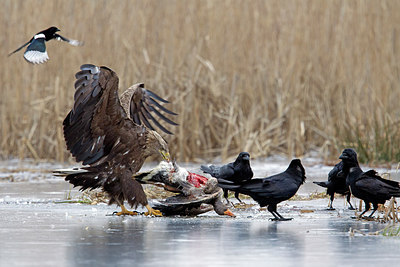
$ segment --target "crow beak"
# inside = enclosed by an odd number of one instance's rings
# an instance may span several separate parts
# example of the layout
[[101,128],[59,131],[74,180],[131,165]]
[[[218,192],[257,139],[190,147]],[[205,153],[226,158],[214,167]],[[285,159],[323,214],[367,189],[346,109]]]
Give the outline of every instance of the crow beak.
[[224,215],[226,215],[232,217],[236,217],[228,208],[224,213]]
[[339,157],[339,159],[343,159],[341,160],[345,159],[348,159],[348,156],[346,154],[342,153]]
[[241,158],[244,160],[245,160],[249,161],[250,159],[251,158],[247,155],[246,155]]

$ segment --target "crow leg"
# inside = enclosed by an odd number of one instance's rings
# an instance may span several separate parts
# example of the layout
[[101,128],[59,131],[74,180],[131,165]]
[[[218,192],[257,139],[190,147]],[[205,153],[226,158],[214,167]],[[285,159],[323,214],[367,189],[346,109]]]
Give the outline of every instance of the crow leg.
[[371,218],[374,213],[375,213],[378,208],[378,204],[377,203],[373,203],[373,209],[372,213],[367,217]]
[[235,197],[239,202],[240,203],[244,203],[240,200],[239,196],[239,192],[235,192]]
[[327,210],[335,210],[335,208],[333,208],[334,193],[330,196],[330,200],[329,207]]
[[274,218],[270,220],[274,221],[288,221],[294,219],[292,218],[285,218],[279,214],[279,213],[275,211],[276,212],[271,212],[274,217]]
[[269,212],[275,217],[270,219],[272,221],[279,221],[282,219],[273,212]]
[[374,213],[375,213],[376,209],[373,209],[372,213],[367,217],[371,218]]
[[346,198],[348,203],[350,206],[348,209],[350,210],[354,210],[356,209],[352,206],[351,201],[351,193],[348,193]]
[[274,218],[270,220],[274,221],[286,221],[294,219],[292,218],[285,218],[279,214],[276,210],[276,204],[272,205],[270,205],[268,206],[268,210],[274,217]]
[[361,216],[364,215],[369,209],[370,211],[370,203],[369,202],[365,202],[364,200],[365,205],[365,209],[359,216],[359,217],[363,217]]
[[224,195],[225,200],[226,200],[228,205],[232,205],[233,204],[229,201],[228,196],[228,189],[223,189]]

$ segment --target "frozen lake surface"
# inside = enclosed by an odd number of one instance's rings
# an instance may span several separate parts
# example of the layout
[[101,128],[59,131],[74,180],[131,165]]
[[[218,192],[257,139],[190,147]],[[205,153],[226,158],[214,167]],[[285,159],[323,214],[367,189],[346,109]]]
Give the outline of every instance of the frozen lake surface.
[[[69,193],[75,199],[81,194],[75,189],[71,190],[70,185],[61,178],[52,176],[51,170],[67,166],[55,164],[12,161],[0,161],[0,266],[267,266],[374,266],[378,264],[396,266],[400,261],[400,238],[357,234],[353,236],[349,234],[350,229],[356,229],[364,233],[371,233],[385,228],[387,224],[351,219],[355,212],[347,210],[343,197],[338,197],[334,203],[337,211],[327,211],[328,198],[299,201],[287,201],[278,205],[278,211],[285,217],[293,217],[293,221],[281,222],[273,222],[268,219],[272,217],[268,211],[260,211],[257,205],[247,210],[233,209],[237,218],[222,217],[210,212],[194,218],[178,217],[153,218],[141,216],[131,217],[107,216],[118,210],[116,206],[61,203]],[[326,180],[327,174],[333,166],[325,166],[313,160],[303,160],[306,169],[308,181],[300,189],[299,194],[306,195],[315,192],[323,192],[324,189],[313,184],[313,180]],[[289,161],[275,158],[251,163],[257,177],[273,174],[285,170]],[[395,170],[378,169],[381,173],[390,172],[392,179],[400,180]],[[191,170],[196,172],[197,164],[183,165]],[[148,164],[144,168],[151,168],[153,164]],[[249,203],[254,203],[249,198],[245,200]],[[358,206],[360,201],[352,200]]]

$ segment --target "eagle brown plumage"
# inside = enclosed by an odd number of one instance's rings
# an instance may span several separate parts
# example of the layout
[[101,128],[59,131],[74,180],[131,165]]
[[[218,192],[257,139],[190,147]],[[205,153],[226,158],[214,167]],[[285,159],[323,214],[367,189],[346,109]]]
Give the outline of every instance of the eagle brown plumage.
[[169,160],[169,151],[166,141],[154,130],[151,121],[166,133],[171,133],[161,125],[151,113],[155,114],[160,118],[171,124],[176,125],[175,123],[164,116],[161,111],[174,115],[177,115],[162,106],[156,101],[168,102],[149,90],[145,89],[143,84],[134,85],[127,90],[120,99],[118,95],[118,86],[119,80],[115,72],[108,68],[86,64],[81,66],[80,70],[76,75],[74,102],[73,107],[63,122],[64,128],[64,135],[67,147],[77,161],[89,166],[82,167],[83,171],[69,175],[64,179],[76,186],[81,186],[81,190],[98,188],[102,188],[110,197],[109,204],[117,203],[123,209],[119,214],[133,214],[126,210],[123,204],[126,200],[132,207],[136,207],[140,204],[148,209],[148,214],[160,215],[149,206],[141,184],[133,178],[133,174],[139,171],[148,156],[160,153],[164,159]]

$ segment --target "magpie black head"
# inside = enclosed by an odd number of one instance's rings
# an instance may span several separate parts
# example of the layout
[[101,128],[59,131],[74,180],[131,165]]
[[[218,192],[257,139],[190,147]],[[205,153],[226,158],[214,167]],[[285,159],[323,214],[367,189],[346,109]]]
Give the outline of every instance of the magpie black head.
[[47,42],[48,41],[55,37],[54,36],[56,32],[60,31],[57,27],[53,26],[36,34],[35,36],[39,36],[40,34],[44,34],[44,36]]
[[349,148],[345,148],[342,153],[338,158],[345,162],[357,163],[358,166],[357,154],[354,149]]

